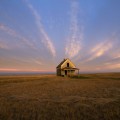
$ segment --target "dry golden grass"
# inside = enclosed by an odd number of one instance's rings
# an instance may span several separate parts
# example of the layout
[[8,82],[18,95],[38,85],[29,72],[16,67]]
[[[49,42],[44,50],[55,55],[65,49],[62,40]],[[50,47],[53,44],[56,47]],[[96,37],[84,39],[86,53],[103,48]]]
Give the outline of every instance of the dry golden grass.
[[0,120],[120,120],[120,73],[111,73],[107,74],[92,74],[82,75],[81,74],[79,78],[58,77],[54,75],[40,75],[18,76],[1,76],[0,79]]

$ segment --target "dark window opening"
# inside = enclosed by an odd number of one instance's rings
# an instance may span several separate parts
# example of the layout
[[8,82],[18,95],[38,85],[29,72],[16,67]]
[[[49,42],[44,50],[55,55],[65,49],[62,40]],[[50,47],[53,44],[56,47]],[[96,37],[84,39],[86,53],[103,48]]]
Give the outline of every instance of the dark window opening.
[[69,67],[69,63],[67,63],[67,67]]
[[65,75],[67,75],[67,70],[65,70]]

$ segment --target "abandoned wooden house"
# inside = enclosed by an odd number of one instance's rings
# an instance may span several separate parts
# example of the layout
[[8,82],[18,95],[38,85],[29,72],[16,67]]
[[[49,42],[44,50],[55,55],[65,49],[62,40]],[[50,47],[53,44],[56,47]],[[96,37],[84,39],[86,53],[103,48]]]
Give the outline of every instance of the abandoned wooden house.
[[79,74],[79,69],[77,68],[76,67],[70,60],[71,59],[66,58],[68,59],[64,59],[56,68],[56,72],[57,76],[71,76],[77,74]]

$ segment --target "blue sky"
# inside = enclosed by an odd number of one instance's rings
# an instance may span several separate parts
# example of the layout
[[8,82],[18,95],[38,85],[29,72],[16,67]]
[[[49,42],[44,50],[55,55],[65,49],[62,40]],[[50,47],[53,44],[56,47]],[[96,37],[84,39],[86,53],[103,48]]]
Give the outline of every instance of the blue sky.
[[65,58],[70,58],[74,62],[81,72],[112,72],[110,71],[119,72],[120,70],[120,22],[120,6],[120,0],[0,0],[0,71],[55,71],[56,66]]

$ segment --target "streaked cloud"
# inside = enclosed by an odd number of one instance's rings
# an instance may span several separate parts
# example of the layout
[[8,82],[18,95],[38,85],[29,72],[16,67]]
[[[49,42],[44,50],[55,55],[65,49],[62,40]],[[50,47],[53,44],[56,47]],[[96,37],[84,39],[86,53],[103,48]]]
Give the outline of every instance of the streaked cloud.
[[71,58],[77,55],[81,49],[81,42],[83,38],[83,32],[81,27],[81,31],[78,24],[78,11],[79,7],[78,2],[77,0],[76,1],[72,1],[71,4],[71,19],[70,32],[70,36],[68,38],[67,43],[66,41],[65,53],[67,56]]
[[17,69],[11,68],[0,68],[0,71],[4,72],[5,71],[19,71]]
[[21,69],[9,68],[0,68],[0,72],[46,72],[48,71],[37,69],[31,69],[33,70],[29,69]]
[[114,65],[115,63],[115,67],[117,63],[118,65],[120,62],[120,55],[117,51],[113,51],[114,53],[114,54],[110,52],[110,54],[109,58],[110,56],[109,60],[106,61],[102,64],[107,65]]
[[39,65],[42,65],[42,62],[38,60],[34,60],[35,63]]
[[91,51],[92,55],[89,59],[90,60],[92,60],[103,55],[109,50],[112,48],[113,44],[110,42],[106,42],[104,43],[103,43],[94,47]]
[[35,22],[38,28],[40,35],[40,37],[41,41],[50,52],[55,58],[56,55],[56,51],[54,46],[51,40],[48,35],[44,29],[44,28],[41,22],[41,17],[40,16],[34,7],[26,0],[24,1],[28,4],[27,5],[34,16],[35,18]]
[[[26,63],[39,65],[43,65],[43,63],[40,58],[27,57],[21,58],[22,57],[11,56],[12,60],[17,61],[21,63]],[[6,59],[6,58],[5,57],[5,59]]]
[[4,31],[10,35],[16,37],[17,35],[17,33],[13,30],[7,26],[3,24],[0,24],[0,30]]
[[101,65],[100,64],[98,68],[101,70],[108,69],[119,69],[120,67],[120,63],[116,62],[118,63],[107,62],[105,63]]
[[110,66],[110,69],[116,69],[120,68],[120,63],[116,64],[114,64]]
[[39,65],[43,65],[43,64],[40,59],[31,58],[27,59],[19,59],[15,58],[15,59],[25,63],[31,63],[32,64],[33,63]]
[[86,62],[91,61],[97,58],[102,56],[107,53],[110,49],[112,49],[114,44],[113,39],[114,38],[109,38],[111,39],[104,40],[104,42],[102,42],[93,47],[88,53],[89,57],[83,61]]
[[5,32],[13,37],[17,37],[16,38],[21,40],[22,43],[28,46],[33,49],[37,49],[36,48],[33,43],[24,37],[19,34],[14,30],[10,28],[6,25],[2,24],[0,24],[0,30],[4,31]]
[[[119,13],[120,9],[119,4],[113,4],[116,2],[112,2],[106,1],[104,5],[105,7],[103,10],[103,4],[104,0],[102,0],[99,2],[94,2],[92,3],[88,1],[80,0],[35,0],[37,1],[29,0],[19,0],[18,4],[16,4],[15,0],[11,0],[11,4],[7,5],[7,2],[0,2],[0,70],[3,71],[53,71],[62,59],[67,57],[71,59],[75,63],[76,67],[80,68],[80,72],[103,72],[120,71],[120,28],[119,26],[120,22],[120,18]],[[106,11],[101,14],[101,10]]]
[[113,71],[115,70],[119,70],[120,68],[120,62],[116,61],[118,62],[114,62],[111,61],[107,62],[100,62],[100,64],[96,64],[92,65],[94,64],[89,64],[86,66],[87,65],[82,65],[80,66],[81,70],[81,71],[85,72],[83,71],[94,72],[103,72],[107,71],[105,72],[110,71],[114,70]]
[[120,54],[119,54],[115,56],[114,55],[114,59],[116,59],[120,58]]
[[5,43],[0,41],[0,49],[4,49],[9,50],[11,48]]
[[120,48],[118,49],[113,51],[110,55],[112,59],[112,60],[117,59],[119,59],[120,57]]

